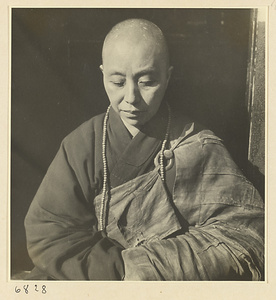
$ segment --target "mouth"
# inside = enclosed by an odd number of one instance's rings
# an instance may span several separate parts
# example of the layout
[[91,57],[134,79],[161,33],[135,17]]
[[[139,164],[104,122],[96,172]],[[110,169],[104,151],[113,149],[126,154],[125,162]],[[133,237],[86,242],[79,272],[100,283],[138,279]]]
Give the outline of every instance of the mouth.
[[145,111],[137,110],[122,110],[120,111],[127,115],[133,116],[137,116],[144,112]]

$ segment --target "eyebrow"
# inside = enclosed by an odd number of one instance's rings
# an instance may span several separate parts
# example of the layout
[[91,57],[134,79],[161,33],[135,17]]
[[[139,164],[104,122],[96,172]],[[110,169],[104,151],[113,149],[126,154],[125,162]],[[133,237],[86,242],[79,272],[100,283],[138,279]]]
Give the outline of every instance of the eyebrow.
[[150,68],[140,71],[136,74],[135,73],[135,77],[139,77],[138,78],[145,75],[152,75],[156,73],[158,71],[154,68]]
[[[147,68],[149,69],[142,70],[138,72],[133,76],[137,78],[138,78],[145,75],[152,75],[156,73],[156,68]],[[125,77],[126,75],[120,72],[116,71],[111,71],[109,75],[110,76],[116,76],[116,75],[120,76]]]
[[112,76],[117,75],[125,77],[125,74],[115,71],[113,72],[112,72],[109,74],[107,75]]

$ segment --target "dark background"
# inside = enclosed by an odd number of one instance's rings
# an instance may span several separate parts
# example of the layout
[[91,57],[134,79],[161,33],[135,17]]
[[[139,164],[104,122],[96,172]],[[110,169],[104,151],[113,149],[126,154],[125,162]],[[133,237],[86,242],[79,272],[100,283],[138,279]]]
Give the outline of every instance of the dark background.
[[101,62],[101,50],[104,37],[115,24],[127,18],[140,17],[153,21],[163,30],[168,42],[174,71],[167,93],[171,105],[191,116],[211,129],[224,140],[227,147],[240,168],[246,173],[249,129],[249,118],[247,110],[246,88],[247,68],[249,57],[250,26],[252,10],[244,9],[85,9],[33,9],[13,8],[12,13],[12,90],[11,113],[12,126],[11,145],[11,263],[12,273],[22,270],[28,270],[33,267],[27,253],[24,226],[24,217],[40,183],[63,138],[80,124],[93,116],[105,111],[108,105],[108,100],[103,87],[101,73],[99,69]]

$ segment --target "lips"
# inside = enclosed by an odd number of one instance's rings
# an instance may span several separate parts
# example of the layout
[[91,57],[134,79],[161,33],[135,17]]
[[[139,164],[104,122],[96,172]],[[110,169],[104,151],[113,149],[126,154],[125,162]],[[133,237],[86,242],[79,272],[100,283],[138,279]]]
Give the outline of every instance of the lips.
[[142,112],[143,111],[135,110],[131,111],[133,110],[124,110],[124,112],[132,114],[138,114]]
[[121,112],[127,115],[134,116],[141,115],[139,114],[143,113],[143,111],[137,110],[121,110]]

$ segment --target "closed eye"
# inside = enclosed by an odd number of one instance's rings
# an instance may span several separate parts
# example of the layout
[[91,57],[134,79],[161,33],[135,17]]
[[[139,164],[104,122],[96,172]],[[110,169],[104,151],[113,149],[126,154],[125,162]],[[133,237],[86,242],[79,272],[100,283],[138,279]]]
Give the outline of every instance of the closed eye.
[[156,84],[156,82],[152,80],[153,81],[140,81],[139,84],[145,86],[150,86],[148,87],[152,86],[155,86]]
[[124,86],[125,83],[120,81],[112,81],[110,82],[116,86],[120,87]]

